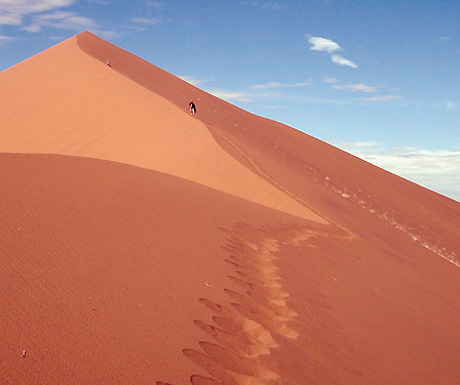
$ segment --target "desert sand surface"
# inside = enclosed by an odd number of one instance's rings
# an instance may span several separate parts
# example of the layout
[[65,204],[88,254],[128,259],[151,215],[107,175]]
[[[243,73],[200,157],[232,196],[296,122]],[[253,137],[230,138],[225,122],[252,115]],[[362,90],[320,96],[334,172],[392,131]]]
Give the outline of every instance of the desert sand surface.
[[[376,167],[297,130],[248,113],[197,88],[86,31],[0,73],[0,380],[0,384],[155,384],[159,385],[366,384],[460,384],[460,329],[460,204]],[[197,115],[191,117],[186,106],[191,98],[197,103]]]

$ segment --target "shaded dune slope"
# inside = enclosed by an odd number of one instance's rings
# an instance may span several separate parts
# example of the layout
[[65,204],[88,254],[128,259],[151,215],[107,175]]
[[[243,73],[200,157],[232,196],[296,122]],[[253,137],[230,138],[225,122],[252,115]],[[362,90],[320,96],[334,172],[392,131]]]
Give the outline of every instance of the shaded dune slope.
[[[0,136],[0,384],[35,383],[58,384],[171,384],[218,385],[307,384],[459,384],[460,333],[458,329],[460,280],[458,267],[460,244],[460,204],[382,170],[287,126],[248,113],[192,86],[137,57],[85,32],[1,73]],[[197,101],[198,115],[190,118],[186,109],[190,97]],[[112,69],[104,63],[110,58]]]
[[410,252],[413,246],[412,242],[404,242],[409,239],[440,256],[456,264],[460,264],[460,231],[458,225],[460,218],[460,204],[381,169],[301,132],[276,122],[253,115],[194,87],[141,59],[88,33],[78,35],[79,46],[90,55],[103,62],[109,57],[113,60],[115,70],[184,110],[191,96],[197,102],[199,110],[198,119],[204,123],[222,148],[256,173],[301,202],[314,208],[324,216],[338,223],[346,224],[349,230],[380,243],[384,248],[393,243],[396,231],[404,236],[396,249],[407,245],[403,252]]

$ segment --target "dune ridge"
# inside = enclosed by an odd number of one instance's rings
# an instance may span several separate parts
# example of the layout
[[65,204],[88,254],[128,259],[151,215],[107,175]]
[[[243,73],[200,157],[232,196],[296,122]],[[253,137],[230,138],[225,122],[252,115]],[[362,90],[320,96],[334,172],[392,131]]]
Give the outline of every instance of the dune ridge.
[[[78,34],[78,43],[82,50],[101,62],[105,62],[107,56],[122,64],[114,69],[146,88],[168,100],[180,109],[188,104],[188,95],[192,95],[199,105],[198,119],[206,126],[222,148],[254,172],[276,186],[281,186],[293,197],[336,224],[347,222],[347,230],[357,233],[372,231],[369,235],[376,240],[383,239],[388,243],[392,242],[393,232],[372,234],[373,226],[362,226],[363,221],[381,222],[397,230],[407,238],[458,266],[460,262],[460,234],[455,225],[460,217],[459,203],[428,190],[383,170],[301,132],[276,122],[258,117],[221,100],[177,78],[139,58],[103,41],[90,33]],[[128,65],[123,63],[131,63],[131,58],[135,63]]]
[[[294,129],[251,114],[202,91],[86,31],[0,73],[0,257],[0,383],[93,384],[221,385],[386,384],[457,385],[460,375],[459,300],[460,204],[387,172]],[[191,97],[197,102],[198,114],[190,118],[186,106]]]
[[[5,128],[1,135],[2,151],[9,152],[49,153],[82,156],[117,161],[169,173],[285,211],[324,222],[322,218],[242,166],[218,146],[203,124],[161,97],[131,81],[103,63],[99,63],[79,49],[77,38],[73,38],[5,72],[6,81],[2,97],[7,101],[0,112],[4,116]],[[51,70],[54,75],[46,84],[50,100],[44,99],[41,83]],[[16,87],[27,89],[27,95],[16,94],[11,91]],[[26,117],[18,111],[24,104],[28,105],[29,112]],[[113,69],[120,63],[112,57]],[[35,75],[23,77],[23,73]],[[6,94],[14,94],[8,99]]]

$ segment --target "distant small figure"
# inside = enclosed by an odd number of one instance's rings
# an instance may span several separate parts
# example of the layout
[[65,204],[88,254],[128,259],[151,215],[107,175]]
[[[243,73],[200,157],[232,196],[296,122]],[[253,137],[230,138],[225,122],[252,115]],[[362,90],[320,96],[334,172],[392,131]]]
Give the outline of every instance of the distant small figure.
[[193,101],[194,100],[190,100],[189,105],[188,103],[189,107],[191,116],[192,115],[196,114],[196,107]]
[[111,60],[107,60],[107,66],[112,67],[110,61]]
[[22,354],[23,358],[26,358],[26,350],[23,350]]

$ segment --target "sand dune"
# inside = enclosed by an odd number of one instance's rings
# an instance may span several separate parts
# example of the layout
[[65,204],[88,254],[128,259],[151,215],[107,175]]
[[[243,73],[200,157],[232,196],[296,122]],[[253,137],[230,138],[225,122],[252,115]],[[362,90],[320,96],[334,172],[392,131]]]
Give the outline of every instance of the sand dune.
[[[260,203],[325,223],[323,219],[304,207],[260,177],[247,169],[220,148],[207,129],[199,120],[191,118],[188,113],[113,70],[121,61],[112,59],[112,69],[80,51],[76,37],[3,73],[4,81],[2,100],[7,100],[0,111],[4,119],[5,128],[1,134],[2,151],[8,152],[65,154],[117,161],[169,173]],[[43,81],[48,85],[44,96]],[[18,89],[24,89],[25,93],[13,92]],[[28,114],[21,112],[25,105]]]
[[[115,70],[182,109],[186,106],[191,94],[199,106],[198,119],[205,124],[220,146],[251,170],[304,204],[339,222],[346,222],[349,229],[365,236],[370,236],[375,241],[381,241],[385,244],[393,243],[394,233],[382,231],[382,221],[385,227],[389,226],[446,259],[458,264],[460,260],[460,234],[458,230],[459,203],[441,196],[394,175],[384,171],[312,137],[284,125],[251,114],[187,84],[162,70],[88,33],[78,34],[78,43],[81,49],[104,64],[107,56],[115,59]],[[402,242],[408,245],[407,252],[411,252],[412,242]],[[372,225],[362,225],[370,221]]]
[[[216,384],[459,384],[460,333],[456,324],[460,318],[460,253],[460,204],[382,170],[292,128],[247,113],[188,84],[141,59],[85,32],[0,73],[0,257],[0,384],[10,384]],[[197,101],[198,115],[190,117],[186,108],[190,97]]]

